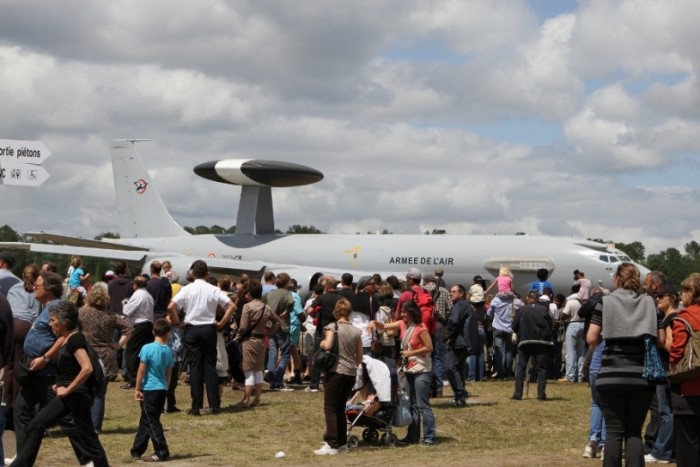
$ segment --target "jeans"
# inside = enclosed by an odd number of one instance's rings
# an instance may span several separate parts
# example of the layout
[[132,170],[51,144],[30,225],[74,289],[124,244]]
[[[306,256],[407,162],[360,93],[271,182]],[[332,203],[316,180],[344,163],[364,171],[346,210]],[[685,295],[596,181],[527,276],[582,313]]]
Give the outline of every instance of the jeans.
[[101,432],[105,411],[105,402],[108,385],[108,380],[105,374],[105,378],[102,383],[97,389],[94,395],[93,403],[91,409],[91,417],[96,434],[97,433]]
[[675,442],[674,433],[673,416],[670,403],[670,390],[668,384],[661,384],[656,386],[656,394],[658,403],[659,421],[659,427],[655,443],[651,453],[655,458],[663,460],[670,460],[674,458],[674,446]]
[[483,327],[479,327],[478,330],[479,355],[470,355],[467,357],[468,371],[467,380],[480,381],[484,378],[484,358],[483,349],[486,337]]
[[538,344],[527,344],[519,347],[517,361],[515,377],[515,387],[513,395],[513,399],[522,399],[524,382],[527,365],[530,358],[533,357],[533,364],[532,369],[537,373],[537,396],[538,400],[546,400],[547,365],[548,365],[550,346]]
[[[290,352],[291,346],[289,332],[279,330],[273,337],[269,339],[269,346],[267,367],[268,372],[271,376],[271,387],[273,388],[285,386],[283,380],[286,368],[290,359]],[[282,354],[278,365],[277,363],[278,353]]]
[[441,391],[443,387],[443,379],[444,369],[443,360],[445,352],[443,337],[444,333],[444,322],[436,321],[436,332],[431,336],[433,345],[433,350],[431,354],[432,364],[432,375],[431,390],[434,391],[438,390]]
[[502,379],[507,377],[510,375],[512,366],[512,333],[496,330],[494,329],[493,333],[494,343],[494,364],[498,377]]
[[324,436],[324,441],[328,443],[330,447],[336,449],[347,444],[347,437],[345,407],[346,403],[352,392],[352,388],[355,382],[355,376],[347,375],[333,372],[324,374],[327,379],[324,383],[324,413],[326,425]]
[[435,420],[429,400],[430,392],[431,374],[428,372],[416,374],[405,373],[409,391],[409,397],[411,404],[412,421],[408,428],[407,437],[407,441],[411,443],[417,443],[420,438],[420,433],[421,415],[423,420],[423,434],[424,442],[431,443],[436,443],[436,427]]
[[588,441],[592,441],[597,442],[599,447],[604,445],[606,437],[605,421],[603,415],[601,404],[600,395],[596,387],[597,372],[596,374],[589,374],[589,380],[591,395],[591,404]]
[[[65,431],[72,443],[79,445],[87,458],[93,462],[95,466],[109,466],[105,452],[94,429],[90,415],[90,409],[92,405],[92,396],[82,392],[75,392],[61,398],[54,397],[31,421],[27,427],[25,440],[12,465],[17,467],[34,465],[41,445],[45,430],[67,416],[71,414],[75,424],[74,430]],[[89,461],[80,459],[80,464],[85,464]]]
[[186,359],[190,369],[190,390],[193,410],[200,410],[203,406],[204,389],[206,385],[207,398],[212,409],[220,409],[219,380],[216,369],[217,353],[217,334],[213,325],[187,326],[185,330],[183,342],[185,350]]
[[467,352],[466,348],[463,347],[458,349],[448,349],[445,358],[446,375],[454,394],[455,400],[458,401],[466,399],[467,393],[464,386],[464,363]]
[[161,412],[167,396],[167,390],[153,390],[151,391],[143,391],[144,399],[141,403],[141,415],[138,428],[130,452],[132,457],[141,457],[147,450],[149,440],[153,443],[154,453],[162,460],[169,458],[169,451],[160,420]]
[[566,331],[566,379],[570,381],[576,381],[578,376],[578,382],[583,381],[583,370],[585,355],[585,337],[583,334],[584,322],[570,322]]
[[641,431],[654,392],[640,391],[633,391],[620,388],[620,389],[600,391],[601,405],[605,420],[606,430],[605,457],[603,467],[620,467],[622,464],[623,440],[625,445],[624,454],[626,467],[636,467],[644,465],[644,455]]

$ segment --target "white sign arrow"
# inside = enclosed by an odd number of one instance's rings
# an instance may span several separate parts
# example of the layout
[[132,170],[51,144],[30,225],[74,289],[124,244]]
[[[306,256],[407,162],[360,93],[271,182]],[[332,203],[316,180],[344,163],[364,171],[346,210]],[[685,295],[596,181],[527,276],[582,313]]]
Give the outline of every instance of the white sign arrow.
[[50,150],[40,141],[6,140],[0,138],[0,162],[5,161],[12,161],[21,163],[42,164],[51,154]]
[[44,183],[49,177],[48,172],[42,167],[38,165],[13,162],[11,162],[0,159],[0,185],[27,186],[38,186]]

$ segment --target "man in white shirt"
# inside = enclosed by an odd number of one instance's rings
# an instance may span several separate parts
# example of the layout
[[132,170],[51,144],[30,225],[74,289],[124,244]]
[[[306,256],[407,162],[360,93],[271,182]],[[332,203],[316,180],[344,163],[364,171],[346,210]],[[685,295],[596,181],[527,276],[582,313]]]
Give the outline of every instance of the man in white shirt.
[[[235,303],[208,281],[209,276],[207,264],[200,259],[193,263],[190,271],[195,279],[193,283],[186,286],[171,300],[168,310],[173,325],[184,328],[183,344],[190,370],[190,386],[192,406],[188,414],[199,415],[203,405],[203,395],[205,387],[212,414],[220,414],[220,399],[218,391],[219,383],[216,370],[217,344],[216,331],[227,324],[235,309]],[[225,310],[222,319],[217,321],[216,314],[218,305]],[[180,320],[178,312],[184,310],[184,321]]]
[[135,383],[138,367],[140,362],[139,355],[142,347],[147,344],[153,342],[154,338],[153,333],[153,318],[154,300],[147,288],[147,279],[142,276],[138,276],[131,281],[134,292],[123,307],[122,312],[129,323],[135,328],[127,343],[124,352],[124,356],[126,363],[126,372],[124,375],[125,383],[119,387],[125,389],[132,389]]

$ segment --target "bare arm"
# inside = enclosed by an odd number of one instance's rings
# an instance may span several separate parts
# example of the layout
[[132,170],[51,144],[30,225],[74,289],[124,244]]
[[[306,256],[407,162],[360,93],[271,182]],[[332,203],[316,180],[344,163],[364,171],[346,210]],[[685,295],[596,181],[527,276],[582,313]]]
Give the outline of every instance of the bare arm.
[[219,330],[223,328],[230,319],[234,312],[236,307],[236,303],[230,299],[222,318],[219,322],[216,323],[216,329]]
[[332,349],[335,331],[329,329],[325,331],[325,335],[324,339],[320,344],[320,348],[327,351]]
[[37,371],[43,369],[46,364],[51,360],[55,359],[59,351],[65,340],[65,337],[58,337],[54,343],[42,356],[34,358],[30,364],[30,371]]
[[591,323],[587,335],[587,341],[588,345],[594,348],[602,341],[602,329],[599,325]]
[[137,372],[136,380],[135,385],[135,400],[143,402],[144,398],[141,385],[147,368],[147,364],[143,362],[140,362]]

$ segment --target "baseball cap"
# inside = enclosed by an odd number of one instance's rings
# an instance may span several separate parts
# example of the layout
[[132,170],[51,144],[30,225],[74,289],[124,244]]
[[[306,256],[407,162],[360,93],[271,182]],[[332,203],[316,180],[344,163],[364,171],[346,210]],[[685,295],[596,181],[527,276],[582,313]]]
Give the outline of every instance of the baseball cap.
[[411,279],[420,280],[421,278],[421,273],[419,269],[415,268],[410,268],[406,274],[406,277]]

